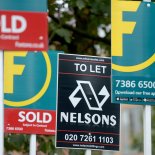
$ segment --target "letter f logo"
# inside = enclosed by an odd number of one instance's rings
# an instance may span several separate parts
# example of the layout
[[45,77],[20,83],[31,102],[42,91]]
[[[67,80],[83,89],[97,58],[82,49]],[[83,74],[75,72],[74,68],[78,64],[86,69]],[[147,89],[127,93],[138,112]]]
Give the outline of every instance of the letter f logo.
[[17,75],[22,75],[23,71],[24,71],[25,65],[20,65],[14,64],[14,57],[25,57],[27,54],[28,53],[23,51],[21,52],[12,52],[6,51],[4,54],[4,92],[7,93],[13,93],[14,89],[14,76]]
[[112,56],[123,56],[123,34],[132,34],[134,30],[136,23],[136,22],[123,21],[123,11],[136,12],[140,4],[140,2],[136,1],[128,1],[112,0]]

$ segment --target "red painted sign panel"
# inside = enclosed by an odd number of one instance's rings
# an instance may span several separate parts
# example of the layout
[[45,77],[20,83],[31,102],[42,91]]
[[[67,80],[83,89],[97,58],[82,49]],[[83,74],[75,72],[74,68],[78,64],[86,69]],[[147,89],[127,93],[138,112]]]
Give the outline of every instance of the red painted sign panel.
[[9,50],[23,50],[36,51],[46,50],[47,52],[48,46],[48,31],[47,13],[45,12],[40,13],[40,12],[31,12],[11,11],[2,11],[1,9],[0,14],[0,49]]
[[32,133],[49,135],[50,133],[51,135],[55,134],[55,121],[56,113],[55,111],[47,110],[35,110],[17,109],[12,109],[7,108],[6,110],[5,108],[5,132],[18,133],[23,133],[23,132],[28,134]]

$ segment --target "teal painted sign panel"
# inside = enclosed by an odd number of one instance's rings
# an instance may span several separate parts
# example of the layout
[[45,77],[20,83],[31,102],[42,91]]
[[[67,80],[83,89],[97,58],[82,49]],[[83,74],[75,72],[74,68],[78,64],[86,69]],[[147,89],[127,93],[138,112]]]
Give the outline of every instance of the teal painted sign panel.
[[[56,93],[57,73],[57,56],[58,52],[54,51],[51,51],[47,52],[40,52],[36,53],[32,52],[27,52],[25,56],[19,56],[17,55],[13,57],[14,64],[11,67],[7,62],[7,55],[5,64],[6,68],[7,66],[9,67],[5,69],[9,69],[11,70],[18,65],[18,67],[24,67],[22,74],[20,75],[17,73],[7,72],[7,74],[5,70],[6,77],[5,80],[6,80],[5,85],[6,89],[5,90],[5,97],[4,104],[5,102],[5,107],[18,108],[23,107],[21,108],[30,109],[36,109],[55,110],[56,108],[56,97],[57,91]],[[13,82],[11,85],[9,82],[8,76],[13,78]],[[12,92],[9,92],[8,85],[9,84],[12,88]]]
[[16,11],[14,10],[19,11],[29,11],[34,12],[32,11],[39,12],[47,12],[47,0],[0,0],[0,10],[12,10]]
[[121,22],[126,22],[126,26],[131,27],[130,23],[135,22],[135,26],[133,26],[133,32],[130,34],[124,32],[122,37],[123,43],[123,54],[119,56],[115,55],[112,56],[112,94],[112,102],[115,103],[143,104],[154,105],[155,103],[155,42],[154,44],[155,36],[155,20],[153,20],[155,16],[155,4],[151,3],[141,2],[137,10],[135,11],[122,11],[123,21]]

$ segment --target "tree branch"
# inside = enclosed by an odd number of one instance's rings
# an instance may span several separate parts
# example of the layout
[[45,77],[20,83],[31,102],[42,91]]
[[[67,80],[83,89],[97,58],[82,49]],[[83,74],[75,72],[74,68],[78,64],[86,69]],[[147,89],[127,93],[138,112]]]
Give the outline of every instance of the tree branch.
[[101,38],[97,36],[91,35],[85,32],[71,26],[67,24],[62,24],[58,19],[52,15],[51,14],[49,15],[52,19],[52,20],[58,24],[61,24],[61,26],[64,28],[69,30],[77,34],[78,35],[79,35],[88,39],[95,40],[96,41],[103,42],[108,45],[111,45],[110,39],[109,41],[107,38]]

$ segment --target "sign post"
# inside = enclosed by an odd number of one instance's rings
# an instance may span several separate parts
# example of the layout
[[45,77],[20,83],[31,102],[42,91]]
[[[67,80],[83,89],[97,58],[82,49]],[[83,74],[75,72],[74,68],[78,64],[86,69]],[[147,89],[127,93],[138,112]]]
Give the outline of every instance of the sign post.
[[4,71],[3,73],[4,61],[3,52],[4,51],[0,50],[0,154],[4,155],[2,154],[4,154],[4,106],[3,101],[4,97],[3,92],[3,87],[4,89],[3,85]]
[[[144,124],[143,122],[144,126],[144,155],[152,155],[152,137],[151,139],[152,134],[150,133],[152,133],[151,126],[151,106],[149,105],[145,105],[144,110],[144,119],[143,117]],[[150,2],[152,1],[150,0],[142,0],[145,2]],[[150,7],[150,4],[148,3],[147,6],[148,7]]]
[[31,134],[30,137],[30,148],[29,155],[36,155],[36,134]]
[[[144,155],[152,155],[152,137],[151,139],[152,134],[150,133],[152,133],[151,126],[151,106],[149,105],[145,105],[144,110],[144,119],[143,117],[144,124],[143,122],[144,126]],[[145,2],[150,2],[152,1],[150,0],[142,0]],[[149,8],[150,4],[148,3],[147,5]]]
[[145,105],[144,108],[144,120],[143,118],[144,124],[143,122],[144,126],[144,155],[152,155],[152,143],[151,132],[152,134],[151,129],[151,106],[149,105]]
[[85,155],[91,155],[91,151],[92,150],[88,149],[85,151]]

